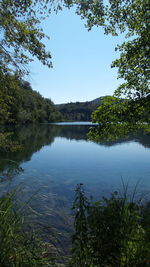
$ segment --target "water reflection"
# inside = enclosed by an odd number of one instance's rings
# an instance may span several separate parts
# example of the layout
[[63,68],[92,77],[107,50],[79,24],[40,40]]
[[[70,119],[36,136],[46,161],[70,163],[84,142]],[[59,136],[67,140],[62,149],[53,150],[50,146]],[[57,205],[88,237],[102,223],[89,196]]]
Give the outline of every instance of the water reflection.
[[[0,152],[0,171],[3,171],[11,163],[5,159],[8,159],[18,163],[26,162],[31,160],[33,154],[41,150],[45,146],[50,145],[54,142],[56,137],[62,137],[68,140],[81,140],[88,141],[88,137],[87,135],[91,126],[87,125],[80,125],[72,124],[68,125],[60,124],[42,124],[40,125],[33,125],[18,127],[10,127],[9,130],[13,136],[13,141],[17,141],[21,145],[22,149],[18,151],[14,152]],[[142,130],[135,134],[129,134],[129,136],[125,138],[119,138],[115,140],[103,140],[100,142],[98,142],[99,145],[108,147],[130,142],[136,142],[140,144],[146,148],[150,148],[150,133],[145,134]],[[91,127],[95,129],[95,126]],[[8,132],[8,127],[7,130]],[[15,163],[14,166],[15,168]]]
[[107,146],[123,143],[131,141],[142,143],[144,147],[150,147],[149,143],[150,137],[150,126],[147,124],[135,124],[127,123],[121,124],[117,123],[117,124],[110,123],[109,125],[109,123],[105,125],[99,125],[95,127],[90,128],[88,135],[89,139],[93,141],[102,145],[103,144]]
[[[149,159],[144,149],[145,148],[150,148],[150,134],[144,134],[141,130],[136,134],[129,134],[129,136],[125,138],[119,138],[114,141],[109,140],[101,141],[96,145],[92,142],[88,140],[87,134],[91,126],[91,125],[81,125],[72,124],[68,125],[60,124],[43,124],[39,125],[33,125],[11,128],[8,129],[13,133],[13,141],[17,141],[21,146],[22,150],[14,152],[0,152],[0,173],[1,181],[11,180],[18,176],[20,177],[16,181],[22,182],[28,181],[31,187],[38,191],[38,187],[42,187],[44,181],[48,187],[51,182],[57,184],[57,191],[61,183],[63,186],[63,192],[65,192],[66,187],[72,188],[76,183],[84,182],[94,189],[97,184],[101,185],[103,189],[102,192],[106,193],[114,184],[114,188],[122,175],[125,179],[132,176],[137,178],[139,173],[139,178],[143,176],[147,178],[150,174],[150,170],[148,164]],[[139,148],[141,144],[144,148],[143,149]],[[110,150],[105,150],[108,148],[113,148]],[[24,168],[25,172],[21,174]],[[95,129],[96,125],[92,127]]]
[[[88,141],[87,134],[91,125],[64,125],[45,124],[41,125],[34,125],[11,128],[7,129],[13,133],[13,140],[18,142],[24,149],[14,152],[0,153],[0,175],[5,183],[1,183],[1,193],[4,189],[6,183],[11,188],[19,184],[22,189],[19,197],[20,201],[27,201],[31,196],[30,206],[34,214],[32,221],[34,216],[34,223],[39,222],[45,225],[51,224],[54,228],[61,230],[65,236],[68,235],[71,224],[72,217],[70,213],[74,194],[74,190],[77,183],[84,183],[89,194],[97,197],[109,194],[121,185],[121,177],[125,182],[130,182],[134,187],[138,180],[141,179],[140,191],[143,192],[150,189],[150,134],[145,134],[141,131],[137,134],[130,134],[126,139],[120,138],[114,141],[104,141],[98,144]],[[12,177],[7,182],[5,178]],[[68,240],[64,238],[64,243]]]

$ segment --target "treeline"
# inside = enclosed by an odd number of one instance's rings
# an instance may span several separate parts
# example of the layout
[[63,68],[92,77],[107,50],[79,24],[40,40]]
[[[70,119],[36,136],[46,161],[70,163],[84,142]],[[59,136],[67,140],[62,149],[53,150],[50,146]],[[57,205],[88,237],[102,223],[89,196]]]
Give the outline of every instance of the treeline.
[[26,81],[17,79],[17,78],[8,74],[4,75],[0,74],[0,125],[9,124],[22,124],[38,122],[40,123],[47,122],[61,121],[61,115],[51,100],[43,97],[37,92],[32,90],[30,83]]
[[105,97],[101,97],[91,101],[70,103],[56,105],[56,106],[61,113],[64,121],[90,121],[91,119],[91,115],[94,110],[100,105],[102,100]]

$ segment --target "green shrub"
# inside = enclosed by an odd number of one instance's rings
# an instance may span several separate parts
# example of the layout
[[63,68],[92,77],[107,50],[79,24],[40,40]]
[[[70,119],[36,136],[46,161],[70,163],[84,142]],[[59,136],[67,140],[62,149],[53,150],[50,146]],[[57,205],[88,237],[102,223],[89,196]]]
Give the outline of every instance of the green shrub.
[[78,185],[76,191],[76,195],[73,209],[75,210],[75,219],[74,223],[75,231],[72,241],[73,242],[72,257],[72,266],[81,267],[87,266],[90,267],[99,267],[97,266],[106,267],[139,267],[148,266],[150,263],[150,205],[143,206],[140,204],[129,200],[126,193],[122,197],[116,192],[109,198],[103,198],[103,201],[93,202],[86,198],[82,185]]

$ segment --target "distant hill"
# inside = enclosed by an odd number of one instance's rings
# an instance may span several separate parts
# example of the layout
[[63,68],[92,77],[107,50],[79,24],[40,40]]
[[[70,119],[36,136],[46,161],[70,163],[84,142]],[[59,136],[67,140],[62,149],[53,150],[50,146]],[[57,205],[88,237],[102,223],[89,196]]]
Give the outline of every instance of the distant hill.
[[105,96],[104,97],[100,97],[93,100],[92,101],[69,103],[55,105],[57,109],[58,109],[61,114],[63,118],[63,120],[72,121],[90,121],[91,119],[91,115],[94,110],[99,106],[100,106],[102,101]]

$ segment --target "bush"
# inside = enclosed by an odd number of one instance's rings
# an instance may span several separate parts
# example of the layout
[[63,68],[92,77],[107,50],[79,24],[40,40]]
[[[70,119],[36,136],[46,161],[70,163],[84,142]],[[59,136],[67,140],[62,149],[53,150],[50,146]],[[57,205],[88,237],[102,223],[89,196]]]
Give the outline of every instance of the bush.
[[99,267],[97,266],[106,267],[139,267],[148,266],[150,263],[150,232],[149,228],[150,222],[150,205],[147,204],[143,206],[139,203],[129,200],[126,193],[121,197],[116,191],[109,199],[104,197],[102,201],[93,202],[86,198],[82,185],[78,185],[76,191],[76,195],[73,209],[75,210],[75,222],[74,220],[75,232],[72,241],[73,242],[72,257],[72,266],[81,267],[87,266],[92,267]]

